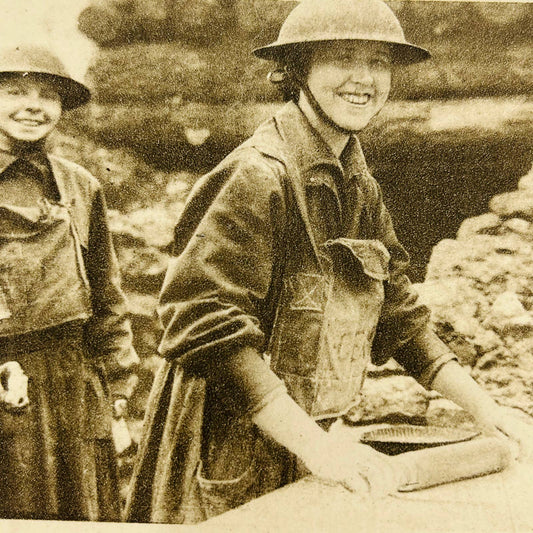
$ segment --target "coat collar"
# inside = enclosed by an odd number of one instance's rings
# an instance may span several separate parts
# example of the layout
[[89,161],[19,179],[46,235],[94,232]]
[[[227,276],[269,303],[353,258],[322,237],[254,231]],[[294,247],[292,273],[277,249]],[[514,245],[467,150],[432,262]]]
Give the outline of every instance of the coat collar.
[[[274,122],[283,143],[289,150],[293,162],[297,167],[305,185],[319,185],[324,183],[332,187],[331,174],[327,172],[313,172],[321,166],[326,166],[343,174],[343,170],[340,162],[317,131],[313,128],[298,106],[292,102],[288,102],[274,117]],[[349,180],[369,173],[359,140],[356,135],[352,135],[344,151],[346,168],[344,170],[345,179]]]
[[8,151],[0,150],[0,176],[12,165],[18,161],[23,161],[33,167],[43,181],[56,181],[51,162],[47,153],[41,146],[35,146],[35,149],[12,152]]
[[309,171],[323,165],[333,167],[341,170],[340,163],[328,146],[316,130],[312,127],[303,113],[295,103],[289,102],[276,114],[274,118],[281,136],[286,146],[290,147],[295,162],[298,166],[302,176],[309,174]]
[[17,156],[11,153],[6,151],[0,150],[0,174],[2,174],[17,158]]
[[[314,234],[314,227],[309,218],[305,191],[306,187],[325,184],[337,194],[333,172],[318,172],[319,167],[326,166],[342,175],[343,171],[339,160],[334,155],[325,142],[313,128],[297,105],[290,102],[278,111],[274,117],[259,127],[254,134],[243,146],[253,146],[264,154],[276,159],[284,164],[290,177],[289,183],[316,257],[319,264],[321,255]],[[363,173],[368,172],[358,139],[353,135],[345,149],[349,151],[344,159],[348,162],[346,176],[357,177]]]

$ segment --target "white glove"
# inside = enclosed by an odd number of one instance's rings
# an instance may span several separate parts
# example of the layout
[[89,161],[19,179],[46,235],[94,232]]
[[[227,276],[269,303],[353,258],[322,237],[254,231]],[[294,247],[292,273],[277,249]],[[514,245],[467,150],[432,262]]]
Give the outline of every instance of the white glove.
[[126,398],[119,398],[114,400],[113,405],[113,418],[118,419],[123,418],[126,416],[128,407],[128,402]]
[[533,418],[518,410],[500,407],[497,418],[496,425],[497,429],[503,433],[510,441],[511,448],[515,451],[514,455],[521,461],[533,463]]
[[29,405],[28,390],[28,378],[19,363],[15,361],[10,361],[0,365],[0,404],[8,410],[19,410],[24,408]]

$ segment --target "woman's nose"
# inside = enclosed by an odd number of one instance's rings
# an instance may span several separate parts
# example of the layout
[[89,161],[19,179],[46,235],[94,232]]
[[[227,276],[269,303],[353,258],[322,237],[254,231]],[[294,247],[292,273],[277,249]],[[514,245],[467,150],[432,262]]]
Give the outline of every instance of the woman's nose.
[[352,81],[364,84],[368,84],[372,83],[373,79],[372,73],[370,67],[363,63],[357,63],[352,65],[351,70],[350,76]]
[[27,93],[25,99],[25,104],[26,108],[33,111],[39,111],[42,107],[40,92],[37,90],[32,90]]

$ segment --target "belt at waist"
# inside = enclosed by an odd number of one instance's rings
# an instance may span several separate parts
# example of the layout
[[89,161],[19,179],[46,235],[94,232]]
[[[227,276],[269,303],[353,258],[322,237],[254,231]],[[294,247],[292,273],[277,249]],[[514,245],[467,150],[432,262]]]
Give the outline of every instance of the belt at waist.
[[18,335],[0,337],[0,352],[20,353],[37,351],[52,342],[62,340],[69,338],[81,338],[83,334],[83,321],[71,321],[53,327],[34,331]]

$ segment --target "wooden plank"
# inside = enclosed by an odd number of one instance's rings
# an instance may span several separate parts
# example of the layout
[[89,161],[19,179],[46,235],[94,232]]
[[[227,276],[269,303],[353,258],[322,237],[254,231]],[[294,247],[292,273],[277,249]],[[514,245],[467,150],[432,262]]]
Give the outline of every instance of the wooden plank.
[[398,494],[374,501],[364,500],[338,486],[310,477],[266,495],[230,512],[210,520],[199,527],[199,531],[251,531],[257,532],[292,531],[352,531],[378,533],[384,532],[401,533],[520,533],[533,530],[533,486],[530,481],[533,475],[533,465],[515,464],[505,472],[415,492]]

